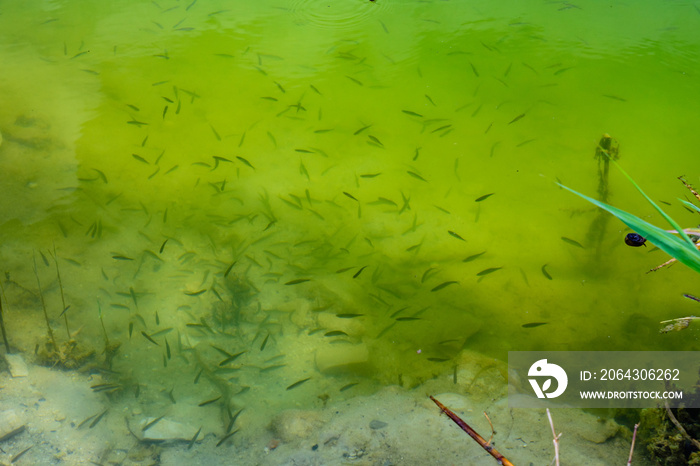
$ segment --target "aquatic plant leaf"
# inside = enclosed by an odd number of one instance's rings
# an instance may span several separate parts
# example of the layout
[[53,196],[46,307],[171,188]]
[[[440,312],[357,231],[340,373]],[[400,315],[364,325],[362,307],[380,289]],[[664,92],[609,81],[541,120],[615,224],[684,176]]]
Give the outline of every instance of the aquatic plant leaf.
[[616,166],[635,187],[645,198],[666,220],[678,233],[681,237],[691,248],[697,252],[695,245],[692,241],[679,225],[667,214],[642,190],[625,170],[611,158],[610,159]]
[[700,212],[700,207],[699,207],[692,203],[681,199],[677,199],[680,201],[688,207],[698,212]]
[[[563,185],[558,184],[563,188],[577,195],[612,214],[629,227],[665,252],[679,261],[697,272],[700,272],[700,252],[688,237],[688,242],[631,214],[587,196]],[[678,227],[679,231],[683,231]],[[686,238],[688,236],[683,233]]]

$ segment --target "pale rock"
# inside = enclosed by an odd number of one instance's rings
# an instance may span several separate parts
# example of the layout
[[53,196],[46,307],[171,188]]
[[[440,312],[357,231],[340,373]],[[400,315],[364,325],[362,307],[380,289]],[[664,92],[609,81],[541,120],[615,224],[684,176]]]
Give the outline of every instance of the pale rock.
[[0,442],[4,441],[22,432],[25,428],[25,424],[22,418],[13,410],[8,410],[6,411],[0,412]]
[[[143,440],[158,441],[172,441],[179,440],[190,441],[194,436],[197,431],[197,428],[164,418],[159,421],[154,425],[147,429],[143,434]],[[141,429],[142,428],[155,419],[156,418],[145,418],[141,424]]]
[[10,373],[14,378],[19,377],[27,377],[29,374],[28,368],[21,355],[19,354],[6,354],[5,358],[8,364]]

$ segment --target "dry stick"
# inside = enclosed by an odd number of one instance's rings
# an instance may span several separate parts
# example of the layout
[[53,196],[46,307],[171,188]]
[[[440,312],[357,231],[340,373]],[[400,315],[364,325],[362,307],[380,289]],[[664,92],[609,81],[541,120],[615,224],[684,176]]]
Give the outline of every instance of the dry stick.
[[58,347],[51,328],[46,307],[41,286],[37,268],[36,261],[35,252],[33,252],[33,258],[34,270],[37,281],[39,293],[47,326],[48,334],[55,351],[58,351]]
[[546,411],[552,431],[555,454],[554,463],[555,461],[556,466],[560,466],[559,455],[559,439],[561,434],[557,435],[553,426],[553,422],[549,408],[547,408]]
[[686,439],[692,443],[697,449],[700,449],[700,442],[692,438],[683,427],[673,414],[671,410],[667,401],[665,401],[665,407],[669,418],[672,422]]
[[63,314],[68,338],[70,341],[71,337],[66,312],[67,308],[65,302],[64,292],[60,273],[59,268],[57,257],[55,244],[54,243],[53,257],[55,262],[58,281],[60,289],[63,308],[62,314]]
[[641,425],[638,423],[634,425],[634,431],[632,440],[631,445],[630,452],[627,464],[627,466],[631,466],[636,437],[639,425]]
[[429,396],[431,400],[449,417],[463,430],[471,437],[485,450],[502,465],[507,466],[515,466],[494,448],[487,443],[486,440],[477,433],[458,416],[446,407],[432,396]]

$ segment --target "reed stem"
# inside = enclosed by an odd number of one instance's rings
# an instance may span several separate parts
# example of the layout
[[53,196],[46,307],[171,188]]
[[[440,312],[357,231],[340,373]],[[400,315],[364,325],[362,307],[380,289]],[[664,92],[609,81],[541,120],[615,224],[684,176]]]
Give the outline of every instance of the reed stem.
[[63,287],[58,263],[55,244],[54,243],[53,257],[55,262],[58,281],[61,295],[62,303],[63,307],[62,314],[64,318],[67,333],[67,337],[70,341],[71,336],[66,312],[68,308],[66,306]]
[[47,327],[48,334],[55,351],[58,351],[58,347],[52,330],[50,324],[43,294],[37,268],[35,252],[33,252],[33,263],[35,275],[37,280],[38,288],[43,310]]
[[[0,330],[1,330],[4,343],[6,350],[6,354],[10,354],[11,353],[9,343],[7,337],[3,316],[2,299],[0,299]],[[4,290],[2,290],[2,294],[4,298]]]

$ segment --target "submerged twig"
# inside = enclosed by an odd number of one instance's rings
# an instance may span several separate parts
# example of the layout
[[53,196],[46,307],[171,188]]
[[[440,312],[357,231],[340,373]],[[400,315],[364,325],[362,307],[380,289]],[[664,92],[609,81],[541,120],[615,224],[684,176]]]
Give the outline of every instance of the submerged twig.
[[667,323],[669,324],[658,331],[661,333],[667,333],[673,331],[679,331],[684,329],[688,327],[692,320],[700,319],[700,317],[692,316],[668,320],[663,321],[659,322],[662,324]]
[[696,448],[700,450],[700,442],[697,440],[691,437],[680,423],[673,414],[671,410],[667,401],[664,402],[667,414],[672,423],[673,423],[680,432],[684,438],[693,444]]
[[555,451],[555,455],[554,462],[556,466],[560,466],[559,453],[559,439],[562,434],[557,435],[555,431],[551,414],[549,408],[547,408],[546,411],[552,431],[553,437],[553,442]]
[[450,410],[432,396],[429,396],[431,400],[449,417],[463,430],[471,437],[486,451],[499,462],[499,464],[507,466],[513,466],[513,464],[501,454],[457,415]]
[[631,466],[636,437],[639,425],[641,425],[638,423],[634,425],[634,430],[631,445],[630,452],[627,464],[627,466]]

